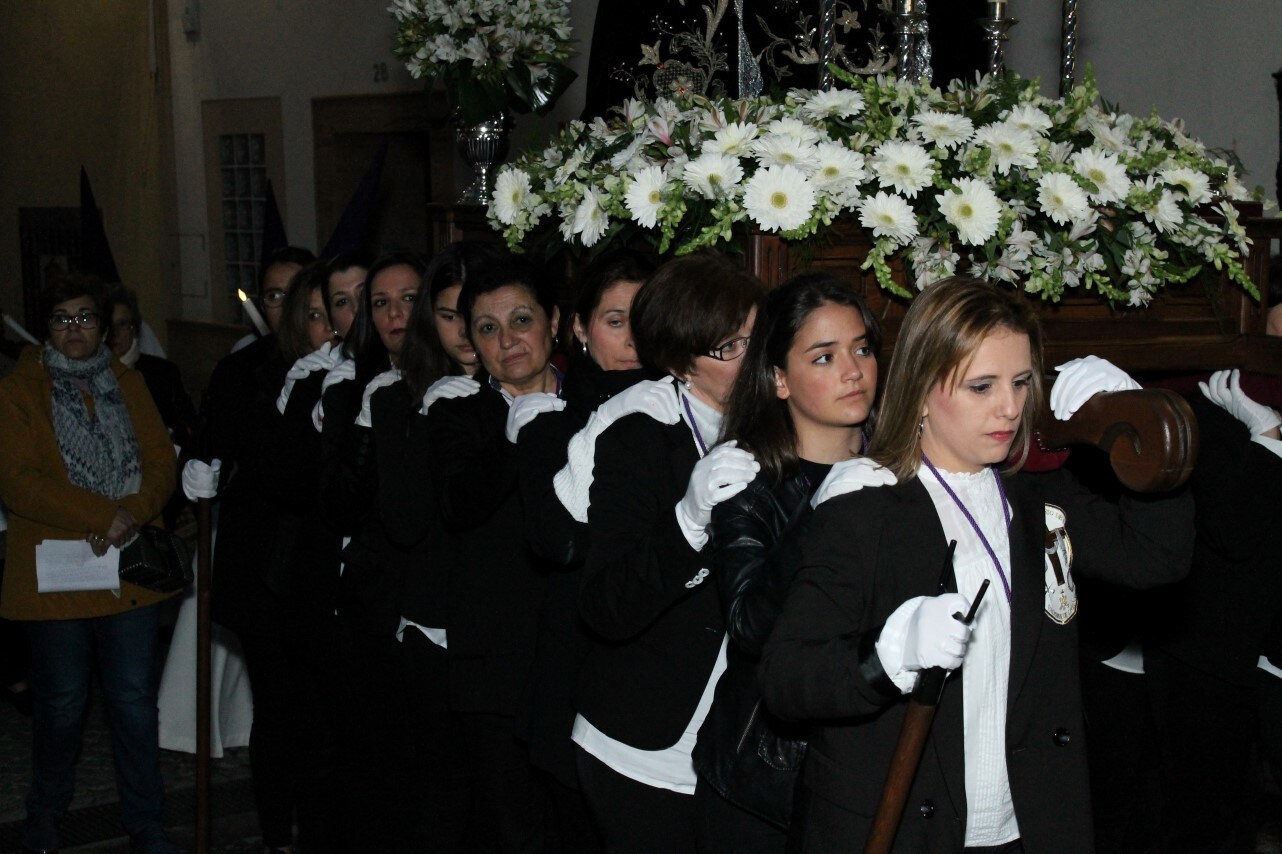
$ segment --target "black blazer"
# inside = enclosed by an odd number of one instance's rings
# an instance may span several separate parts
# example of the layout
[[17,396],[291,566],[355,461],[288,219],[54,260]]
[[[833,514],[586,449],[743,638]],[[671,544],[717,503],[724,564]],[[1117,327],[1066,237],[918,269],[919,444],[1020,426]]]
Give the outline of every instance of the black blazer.
[[579,713],[605,734],[632,747],[648,750],[666,749],[676,743],[690,721],[715,663],[725,631],[715,586],[703,583],[701,556],[689,545],[676,520],[675,507],[684,494],[699,452],[685,422],[667,426],[639,413],[619,419],[598,438],[589,512],[590,546],[581,581],[579,611],[597,639],[583,666],[577,696]]
[[[803,565],[764,652],[759,678],[768,705],[782,717],[816,721],[803,773],[803,787],[792,829],[796,850],[820,852],[860,846],[868,833],[903,720],[905,701],[881,669],[873,644],[888,616],[907,599],[936,593],[947,544],[933,502],[918,478],[894,486],[864,490],[829,500],[817,510],[803,545]],[[1079,679],[1077,623],[1057,624],[1044,613],[1044,504],[1062,507],[1075,554],[1073,571],[1096,574],[1140,588],[1175,580],[1187,573],[1191,542],[1192,500],[1186,493],[1156,501],[1125,496],[1115,506],[1085,491],[1063,471],[1047,475],[1018,474],[1006,480],[1013,513],[1011,529],[1012,635],[1005,752],[1013,801],[1025,851],[1074,853],[1093,850]],[[965,666],[947,682],[897,837],[897,851],[961,851],[966,815],[962,696]]]
[[525,543],[515,450],[504,434],[509,403],[480,375],[481,390],[472,396],[436,401],[427,416],[427,435],[433,456],[432,487],[436,500],[439,531],[429,532],[433,562],[439,560],[447,573],[448,593],[447,621],[451,702],[457,711],[514,715],[527,688],[546,581],[546,569]]

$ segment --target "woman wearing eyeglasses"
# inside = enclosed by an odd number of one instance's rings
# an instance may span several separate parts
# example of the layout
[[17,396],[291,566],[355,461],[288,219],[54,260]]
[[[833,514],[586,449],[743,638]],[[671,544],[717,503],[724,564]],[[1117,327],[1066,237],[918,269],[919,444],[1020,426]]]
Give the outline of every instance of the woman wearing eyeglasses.
[[718,598],[699,553],[713,505],[743,489],[756,473],[752,457],[730,445],[717,446],[722,416],[745,351],[763,285],[741,269],[711,254],[681,258],[663,265],[642,287],[632,305],[632,333],[641,360],[669,375],[665,380],[637,385],[610,400],[585,430],[597,430],[613,408],[624,412],[589,447],[591,484],[579,478],[575,489],[557,488],[570,511],[587,516],[590,543],[581,581],[578,611],[597,640],[584,662],[576,694],[578,714],[573,729],[581,788],[609,852],[693,852],[696,838],[695,775],[690,754],[725,662],[725,629]]
[[114,558],[142,524],[155,524],[175,482],[174,449],[141,375],[113,359],[103,344],[105,295],[99,281],[73,275],[51,281],[40,295],[50,334],[43,348],[27,348],[14,372],[0,382],[0,422],[6,431],[0,445],[0,496],[10,516],[6,568],[0,599],[0,615],[25,624],[31,647],[31,687],[34,697],[33,772],[22,844],[28,852],[58,849],[58,823],[72,801],[74,768],[93,666],[96,659],[110,724],[122,824],[131,837],[131,850],[154,854],[178,851],[163,834],[163,788],[158,765],[157,681],[158,603],[169,597],[117,580],[111,588],[56,590],[57,573],[37,579],[37,545],[43,541],[86,541],[94,555]]

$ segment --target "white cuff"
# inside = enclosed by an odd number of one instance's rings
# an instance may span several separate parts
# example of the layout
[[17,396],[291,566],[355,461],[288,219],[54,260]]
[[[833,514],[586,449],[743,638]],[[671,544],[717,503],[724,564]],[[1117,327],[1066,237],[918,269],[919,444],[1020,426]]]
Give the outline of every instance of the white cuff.
[[904,669],[904,649],[908,626],[918,609],[927,597],[916,597],[903,603],[893,612],[884,625],[875,646],[877,654],[886,673],[903,694],[910,694],[917,684],[918,672]]
[[553,477],[554,492],[562,504],[575,520],[587,524],[590,499],[589,493],[594,477],[594,462],[596,439],[605,428],[595,412],[589,418],[588,423],[569,440],[567,451],[567,464]]
[[1256,435],[1252,437],[1251,441],[1259,444],[1277,456],[1282,457],[1282,441],[1266,437],[1262,435]]
[[697,552],[702,550],[708,540],[705,526],[699,524],[690,518],[684,509],[684,500],[675,506],[675,512],[677,523],[690,546]]

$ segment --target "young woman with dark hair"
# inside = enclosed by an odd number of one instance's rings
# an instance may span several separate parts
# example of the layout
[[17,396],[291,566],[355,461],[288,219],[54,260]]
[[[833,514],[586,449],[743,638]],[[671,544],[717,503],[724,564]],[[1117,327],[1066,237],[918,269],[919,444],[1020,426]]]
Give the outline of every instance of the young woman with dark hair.
[[323,286],[324,305],[332,329],[339,339],[346,339],[356,316],[360,303],[360,294],[374,257],[366,250],[353,250],[334,257],[327,265],[327,274]]
[[850,285],[826,274],[803,274],[770,291],[760,307],[746,356],[729,401],[722,437],[751,452],[762,469],[748,488],[714,508],[708,543],[702,553],[716,583],[729,636],[727,669],[718,683],[712,708],[700,732],[693,759],[700,776],[697,795],[703,812],[701,836],[706,851],[783,852],[792,805],[794,784],[805,749],[805,728],[780,722],[764,708],[755,680],[760,654],[800,563],[799,537],[821,483],[831,492],[849,461],[860,457],[867,442],[877,388],[878,322]]
[[[770,711],[788,720],[813,722],[789,844],[798,852],[824,852],[861,845],[867,837],[904,720],[905,700],[926,668],[950,670],[896,838],[895,851],[1079,852],[1093,850],[1078,669],[1074,572],[1082,571],[1138,587],[1174,581],[1188,570],[1192,505],[1187,495],[1137,498],[1124,493],[1116,506],[1088,492],[1063,471],[1039,475],[1019,472],[1042,397],[1041,327],[1028,304],[986,282],[957,278],[934,283],[914,299],[901,328],[886,380],[866,468],[884,467],[899,483],[833,497],[817,508],[802,542],[802,565],[764,650],[758,680]],[[1063,365],[1050,401],[1057,418],[1067,418],[1097,392],[1133,386],[1133,380],[1106,362],[1091,357]],[[992,582],[970,625],[960,620],[985,579]]]
[[712,506],[745,487],[757,470],[749,454],[730,445],[716,447],[723,411],[753,328],[755,305],[766,290],[757,280],[716,255],[702,254],[670,261],[650,277],[632,301],[633,340],[643,361],[669,377],[636,385],[602,405],[571,443],[569,466],[556,476],[557,494],[574,517],[588,521],[590,541],[580,586],[579,613],[595,638],[579,676],[573,732],[581,787],[608,852],[693,852],[697,824],[691,751],[724,664],[724,624],[701,554]]

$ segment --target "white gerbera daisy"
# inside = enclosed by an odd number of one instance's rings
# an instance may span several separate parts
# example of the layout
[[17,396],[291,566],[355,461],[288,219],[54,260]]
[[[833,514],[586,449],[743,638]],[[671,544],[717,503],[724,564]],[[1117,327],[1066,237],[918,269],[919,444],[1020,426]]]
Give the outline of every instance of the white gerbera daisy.
[[860,93],[844,89],[829,89],[816,92],[801,108],[802,114],[818,119],[830,117],[841,118],[853,117],[862,112],[865,106],[864,98]]
[[960,242],[971,245],[983,245],[996,233],[1000,217],[1001,205],[993,190],[982,179],[962,178],[955,181],[955,189],[939,195],[937,201],[944,218],[956,229]]
[[893,188],[909,198],[914,197],[919,190],[931,183],[936,169],[934,161],[923,147],[912,142],[890,141],[882,144],[875,150],[870,164],[882,188]]
[[825,188],[841,184],[857,184],[866,180],[868,176],[863,155],[838,143],[824,142],[816,147],[817,165],[810,179],[817,186]]
[[1072,156],[1071,162],[1076,172],[1096,186],[1096,191],[1087,193],[1093,202],[1105,204],[1123,200],[1129,191],[1131,182],[1127,176],[1125,168],[1114,153],[1090,148],[1078,152]]
[[874,196],[866,197],[859,206],[860,223],[878,238],[886,237],[891,239],[898,245],[903,245],[912,240],[918,233],[917,219],[911,207],[905,199],[898,195],[880,191]]
[[1011,110],[1009,114],[1005,119],[1005,123],[1016,128],[1035,134],[1041,134],[1050,129],[1052,125],[1051,120],[1047,114],[1037,107],[1028,104],[1024,104]]
[[705,198],[712,199],[731,194],[743,178],[743,170],[738,158],[725,154],[707,151],[687,164],[684,169],[681,177],[685,185]]
[[913,122],[919,134],[922,138],[938,147],[948,149],[955,148],[970,140],[974,133],[973,121],[964,116],[932,110],[915,116]]
[[820,132],[813,126],[795,118],[782,118],[771,122],[762,129],[762,136],[783,136],[792,138],[802,145],[814,145],[820,140]]
[[641,170],[632,177],[625,194],[625,203],[634,221],[646,229],[655,227],[658,214],[663,206],[663,193],[666,183],[663,171],[659,166],[651,165]]
[[1160,197],[1154,204],[1143,210],[1144,216],[1159,232],[1167,233],[1175,229],[1182,223],[1184,218],[1175,195],[1170,190],[1163,190]]
[[1045,173],[1038,180],[1038,201],[1042,212],[1055,222],[1062,225],[1081,220],[1085,217],[1089,209],[1089,201],[1085,192],[1069,175],[1062,173]]
[[592,246],[600,239],[609,223],[608,216],[601,206],[599,195],[595,189],[587,189],[583,198],[575,210],[571,229],[573,234],[578,234],[584,246]]
[[1210,200],[1209,180],[1205,174],[1190,168],[1181,167],[1163,170],[1159,174],[1164,182],[1177,188],[1182,192],[1184,198],[1192,205],[1200,205]]
[[519,169],[506,169],[499,174],[492,197],[492,209],[497,219],[506,226],[514,224],[531,192],[530,176],[524,171]]
[[808,174],[818,166],[818,156],[815,144],[803,142],[790,135],[784,134],[767,134],[756,140],[750,146],[751,151],[758,159],[762,166],[793,166]]
[[713,152],[738,157],[748,154],[749,144],[758,136],[759,130],[757,124],[750,122],[735,122],[727,125],[716,132],[711,140],[705,140],[702,147],[703,152]]
[[975,142],[988,148],[992,154],[994,166],[999,173],[1007,174],[1012,167],[1032,168],[1037,165],[1038,138],[1032,133],[1004,123],[994,123],[979,129],[975,136]]
[[765,231],[791,231],[803,225],[809,217],[815,202],[815,190],[803,173],[795,167],[785,165],[758,169],[745,185],[744,206],[749,216]]

